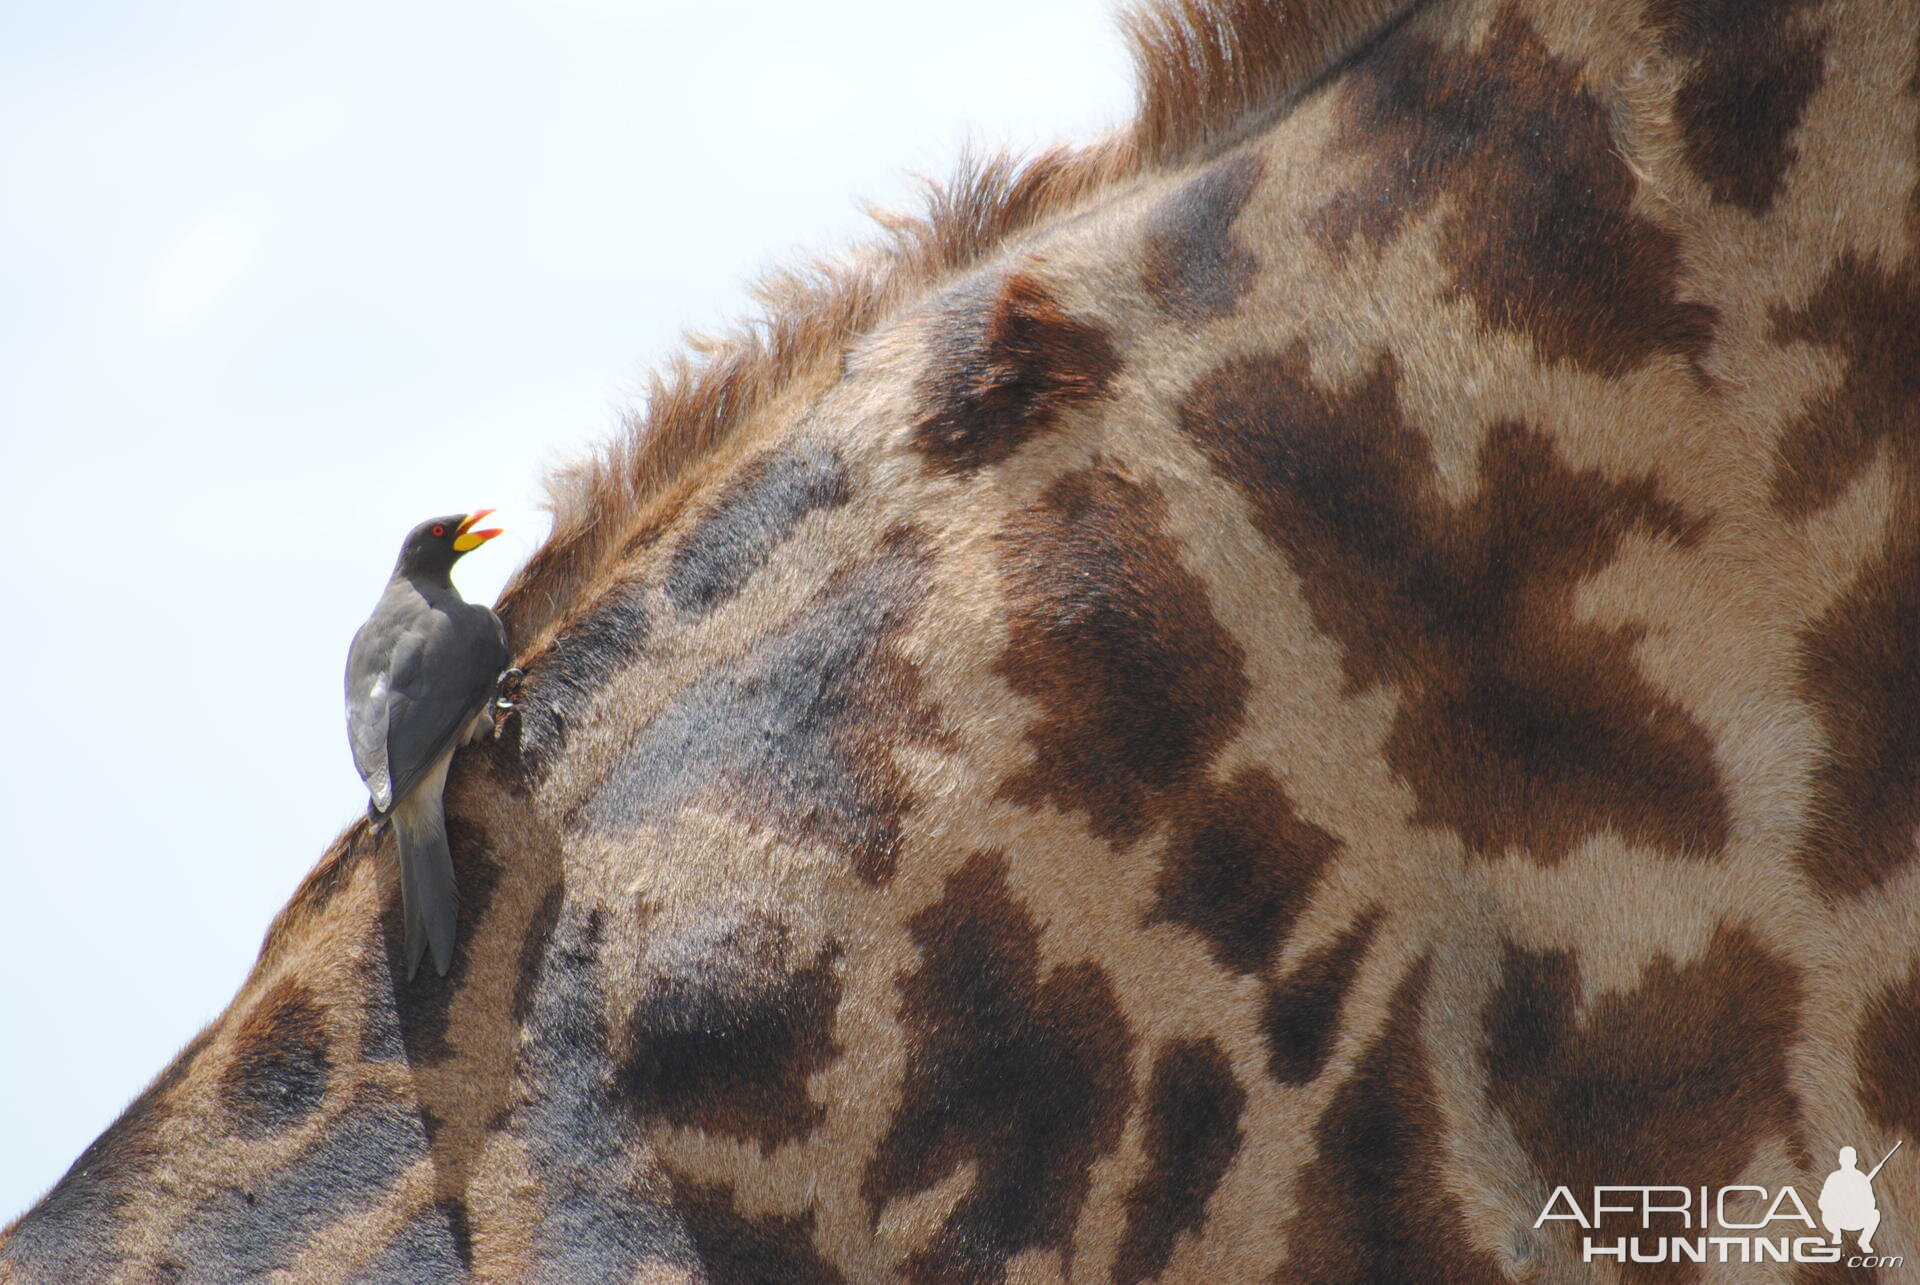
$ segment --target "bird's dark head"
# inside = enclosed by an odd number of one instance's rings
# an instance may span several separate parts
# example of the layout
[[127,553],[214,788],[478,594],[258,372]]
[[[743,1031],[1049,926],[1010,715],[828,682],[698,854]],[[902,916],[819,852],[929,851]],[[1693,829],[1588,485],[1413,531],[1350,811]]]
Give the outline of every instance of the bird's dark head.
[[408,574],[446,574],[460,557],[502,533],[500,528],[475,530],[476,524],[495,510],[483,509],[467,514],[433,518],[419,524],[408,535],[403,544],[396,570]]

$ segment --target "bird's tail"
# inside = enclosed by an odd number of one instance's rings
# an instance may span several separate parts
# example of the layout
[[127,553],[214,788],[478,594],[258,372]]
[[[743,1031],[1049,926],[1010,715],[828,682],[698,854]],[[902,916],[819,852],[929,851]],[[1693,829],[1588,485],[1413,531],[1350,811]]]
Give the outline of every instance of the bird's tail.
[[412,791],[391,813],[396,832],[403,910],[408,981],[412,981],[422,957],[430,947],[438,975],[445,976],[451,964],[456,931],[457,890],[446,833],[441,790],[431,779]]

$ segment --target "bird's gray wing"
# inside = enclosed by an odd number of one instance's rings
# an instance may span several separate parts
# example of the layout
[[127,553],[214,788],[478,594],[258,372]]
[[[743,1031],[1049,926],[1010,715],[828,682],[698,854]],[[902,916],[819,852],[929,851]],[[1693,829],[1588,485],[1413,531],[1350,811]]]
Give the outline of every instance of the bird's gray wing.
[[388,731],[390,680],[389,663],[398,631],[377,612],[356,633],[351,646],[345,673],[346,703],[349,737],[356,768],[367,787],[375,807],[383,812],[391,807],[394,799],[389,771]]
[[485,708],[508,658],[503,632],[490,609],[457,601],[447,609],[436,608],[415,618],[398,642],[392,657],[387,698],[386,754],[394,800],[404,798]]

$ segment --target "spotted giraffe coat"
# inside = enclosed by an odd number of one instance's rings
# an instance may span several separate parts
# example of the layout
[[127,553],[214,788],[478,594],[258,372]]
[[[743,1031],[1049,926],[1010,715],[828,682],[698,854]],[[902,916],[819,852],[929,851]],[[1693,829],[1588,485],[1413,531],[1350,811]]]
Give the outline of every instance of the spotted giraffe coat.
[[[0,1279],[238,1280],[1199,1281],[1901,1280],[1903,1268],[1582,1265],[1575,1227],[1537,1218],[1554,1191],[1617,1183],[1816,1189],[1839,1146],[1920,1145],[1920,193],[1920,16],[1906,0],[1170,0],[1133,15],[1143,102],[1133,127],[1086,147],[974,166],[862,256],[775,282],[768,324],[663,377],[628,438],[556,480],[556,529],[501,601],[526,678],[518,709],[454,766],[447,805],[464,918],[452,974],[403,983],[390,841],[350,827],[280,915],[241,994],[0,1241]],[[1920,1249],[1920,1164],[1878,1178],[1886,1245]]]

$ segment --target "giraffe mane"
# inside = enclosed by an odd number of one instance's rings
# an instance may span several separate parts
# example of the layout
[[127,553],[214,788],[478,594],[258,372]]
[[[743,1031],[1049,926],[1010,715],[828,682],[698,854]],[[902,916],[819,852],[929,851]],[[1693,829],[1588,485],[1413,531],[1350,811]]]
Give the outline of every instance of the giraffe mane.
[[1215,150],[1287,107],[1301,92],[1412,8],[1416,0],[1148,0],[1125,9],[1120,17],[1136,68],[1137,111],[1130,125],[1082,146],[1058,145],[1025,160],[1005,154],[965,158],[946,184],[929,183],[922,213],[871,212],[883,235],[846,253],[774,271],[752,290],[764,311],[717,338],[695,337],[650,378],[642,410],[631,413],[601,451],[556,470],[547,481],[552,533],[507,586],[498,607],[521,655],[591,596],[599,577],[615,563],[649,504],[753,415],[831,361],[942,277],[981,262],[1006,241],[1109,187]]

